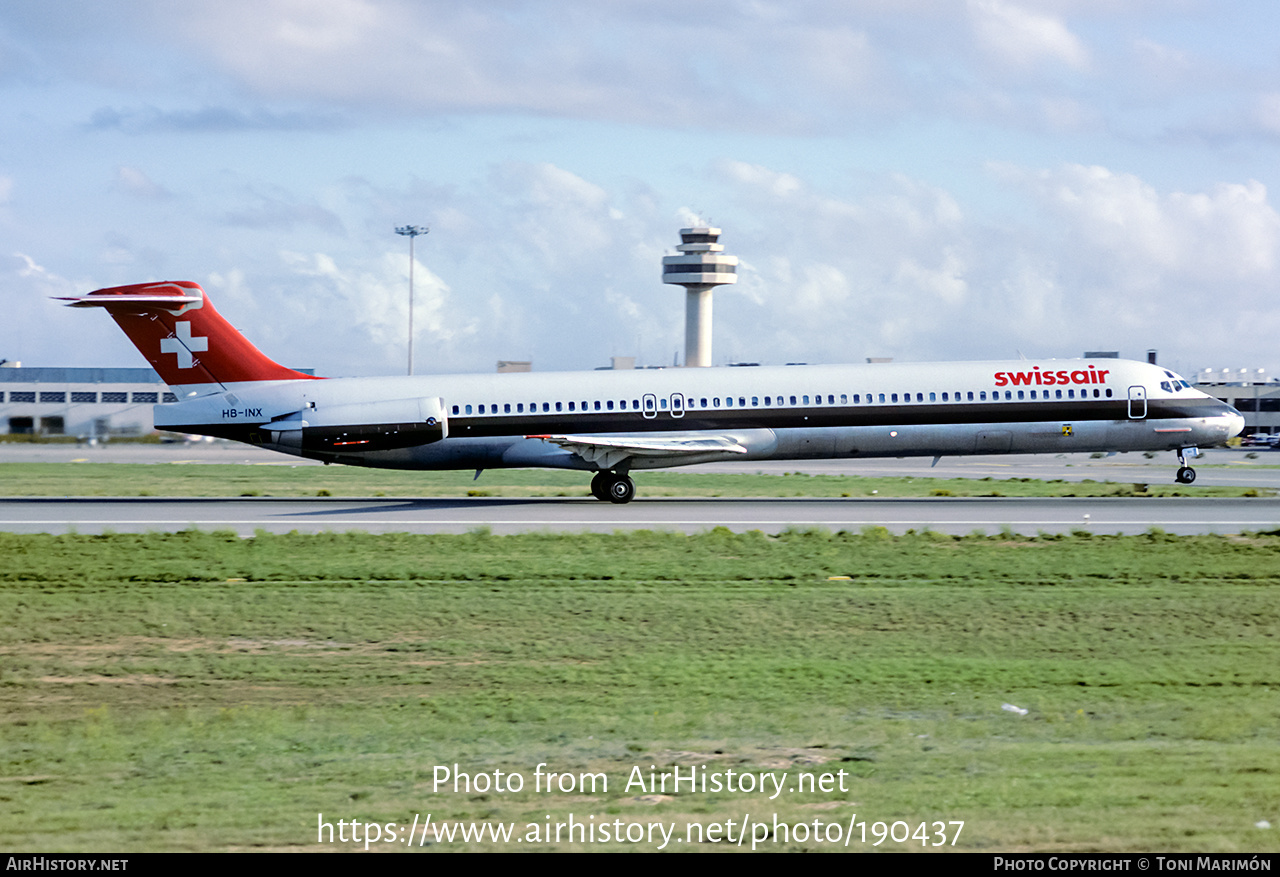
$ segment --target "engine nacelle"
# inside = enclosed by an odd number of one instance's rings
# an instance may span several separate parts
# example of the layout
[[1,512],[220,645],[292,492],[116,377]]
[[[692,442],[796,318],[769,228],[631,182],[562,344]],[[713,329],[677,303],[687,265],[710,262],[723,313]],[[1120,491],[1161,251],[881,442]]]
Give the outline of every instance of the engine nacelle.
[[442,440],[448,436],[447,419],[442,399],[430,397],[332,405],[318,405],[261,425],[260,429],[271,434],[271,443],[287,449],[305,452],[354,453],[389,450],[422,445]]

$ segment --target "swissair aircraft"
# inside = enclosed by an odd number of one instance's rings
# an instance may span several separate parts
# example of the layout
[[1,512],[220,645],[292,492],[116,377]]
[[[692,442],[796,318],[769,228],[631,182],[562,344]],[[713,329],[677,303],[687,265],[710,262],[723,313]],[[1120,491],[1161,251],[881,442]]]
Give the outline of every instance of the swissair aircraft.
[[73,307],[104,307],[179,398],[155,407],[155,425],[161,429],[223,437],[329,463],[408,469],[564,468],[594,472],[590,488],[597,499],[626,504],[636,493],[629,471],[721,461],[930,456],[978,454],[1172,450],[1178,454],[1177,482],[1191,483],[1196,475],[1185,459],[1240,433],[1245,421],[1235,409],[1194,389],[1177,375],[1155,365],[1113,359],[681,369],[320,379],[281,366],[269,359],[220,316],[199,284],[179,280],[108,288],[65,300]]

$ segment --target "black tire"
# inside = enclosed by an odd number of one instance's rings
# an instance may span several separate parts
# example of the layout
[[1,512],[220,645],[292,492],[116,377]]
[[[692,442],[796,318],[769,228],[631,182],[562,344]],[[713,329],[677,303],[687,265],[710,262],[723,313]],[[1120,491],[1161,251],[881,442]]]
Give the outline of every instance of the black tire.
[[592,479],[590,485],[591,494],[599,501],[605,501],[609,499],[608,484],[610,473],[604,471],[600,471],[595,474]]
[[1186,484],[1190,484],[1194,482],[1196,478],[1196,474],[1194,469],[1190,467],[1181,467],[1178,471],[1176,479],[1179,483]]
[[608,485],[608,499],[615,504],[624,504],[629,502],[635,497],[635,486],[633,480],[627,475],[615,475]]

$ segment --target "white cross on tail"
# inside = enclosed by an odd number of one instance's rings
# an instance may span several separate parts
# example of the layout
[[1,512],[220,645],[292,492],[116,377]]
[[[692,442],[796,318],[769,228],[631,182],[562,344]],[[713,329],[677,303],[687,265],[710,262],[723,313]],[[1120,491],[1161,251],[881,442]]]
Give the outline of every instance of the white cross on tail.
[[191,337],[191,325],[189,321],[175,323],[176,337],[171,336],[160,341],[160,349],[162,353],[173,353],[177,355],[177,364],[179,368],[190,368],[194,366],[193,352],[203,352],[208,350],[208,337]]

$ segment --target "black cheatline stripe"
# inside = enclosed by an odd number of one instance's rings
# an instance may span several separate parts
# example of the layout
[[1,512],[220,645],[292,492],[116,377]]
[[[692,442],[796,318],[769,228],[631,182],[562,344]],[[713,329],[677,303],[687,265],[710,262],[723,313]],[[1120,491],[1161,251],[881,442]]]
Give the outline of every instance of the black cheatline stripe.
[[[720,430],[763,428],[778,429],[794,428],[900,426],[929,425],[941,426],[986,423],[1073,422],[1116,420],[1128,421],[1128,400],[1121,398],[1073,405],[1057,402],[922,403],[906,405],[830,406],[803,408],[687,409],[683,417],[675,418],[664,412],[653,418],[644,418],[640,411],[574,414],[566,412],[531,415],[449,416],[449,437],[481,437],[559,433],[588,433]],[[1227,406],[1215,399],[1148,402],[1147,416],[1140,420],[1161,420],[1216,416],[1228,412]]]
[[[449,438],[510,436],[561,433],[712,431],[763,428],[887,427],[920,425],[939,426],[995,423],[1129,421],[1127,399],[1114,399],[1073,406],[1052,402],[1021,402],[929,404],[807,408],[692,409],[679,419],[662,414],[655,418],[644,418],[640,412],[589,414],[550,413],[536,415],[448,416]],[[1149,401],[1146,420],[1171,420],[1208,417],[1229,413],[1232,409],[1216,399]],[[257,444],[270,440],[262,424],[177,424],[172,429]],[[324,431],[337,431],[343,427],[324,427]],[[363,427],[378,428],[380,424],[359,424]]]

